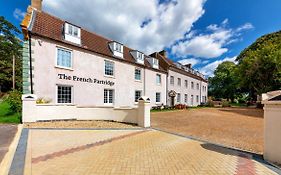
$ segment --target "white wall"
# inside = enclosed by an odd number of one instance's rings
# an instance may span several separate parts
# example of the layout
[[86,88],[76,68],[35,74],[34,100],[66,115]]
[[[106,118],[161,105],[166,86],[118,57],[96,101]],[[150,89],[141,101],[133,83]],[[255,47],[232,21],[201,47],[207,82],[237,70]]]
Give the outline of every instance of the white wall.
[[[142,81],[136,81],[134,76],[135,68],[139,66],[118,61],[119,58],[109,61],[113,61],[115,65],[115,73],[114,77],[108,77],[104,75],[104,60],[110,60],[103,57],[71,46],[58,44],[53,41],[40,38],[32,38],[35,42],[35,46],[32,47],[34,60],[33,65],[34,69],[33,72],[34,76],[33,80],[34,86],[34,93],[38,97],[50,99],[52,100],[51,104],[56,104],[56,85],[69,85],[73,86],[73,103],[82,106],[104,106],[103,99],[103,93],[105,88],[114,89],[114,107],[131,106],[135,106],[136,104],[134,100],[135,96],[135,90],[140,90],[144,93],[144,69],[142,68]],[[163,94],[163,104],[165,101],[165,93],[166,95],[165,86],[166,74],[161,73],[163,82],[161,86],[155,86],[156,78],[156,72],[151,70],[146,69],[146,85],[147,93],[143,94],[151,98],[152,106],[155,105],[155,93],[159,91]],[[60,47],[72,50],[73,56],[73,69],[71,70],[59,68],[56,67],[56,47]],[[116,83],[112,86],[100,84],[83,82],[77,82],[70,80],[63,80],[59,79],[58,74],[65,74],[71,76],[76,76],[86,78],[96,78],[100,80],[108,80]]]
[[[203,102],[202,97],[205,96],[207,97],[207,90],[205,91],[203,91],[203,86],[206,86],[208,89],[208,84],[207,83],[191,77],[187,76],[171,70],[169,70],[168,73],[168,82],[167,80],[168,86],[168,93],[170,90],[174,90],[176,93],[180,93],[181,95],[181,100],[179,103],[183,104],[187,104],[189,106],[196,106],[200,104],[200,98],[201,98],[201,102]],[[170,80],[171,76],[175,77],[174,78],[174,85],[171,85]],[[188,96],[187,103],[185,103],[184,98],[184,94],[187,94]],[[178,78],[182,79],[181,80],[181,86],[178,86]],[[170,105],[171,103],[171,99],[169,96],[168,99],[167,104]],[[188,86],[186,88],[185,84],[185,80],[189,81],[188,82]],[[194,87],[192,90],[191,86],[191,82],[194,82]],[[175,104],[178,104],[177,99],[177,95],[175,98]],[[197,103],[196,99],[196,95],[197,96],[199,97],[199,101]],[[191,95],[193,95],[193,103],[192,105],[191,99]],[[199,89],[197,89],[197,82],[199,85]],[[201,92],[201,97],[200,95],[200,90]]]

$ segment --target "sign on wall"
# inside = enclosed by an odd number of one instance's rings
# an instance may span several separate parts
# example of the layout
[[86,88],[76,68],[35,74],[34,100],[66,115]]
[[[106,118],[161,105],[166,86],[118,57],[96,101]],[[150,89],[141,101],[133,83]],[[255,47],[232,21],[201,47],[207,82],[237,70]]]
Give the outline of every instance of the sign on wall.
[[113,81],[105,80],[99,80],[95,78],[89,78],[74,76],[72,76],[64,74],[58,74],[58,78],[62,80],[67,80],[79,82],[93,83],[106,85],[113,86],[115,83]]

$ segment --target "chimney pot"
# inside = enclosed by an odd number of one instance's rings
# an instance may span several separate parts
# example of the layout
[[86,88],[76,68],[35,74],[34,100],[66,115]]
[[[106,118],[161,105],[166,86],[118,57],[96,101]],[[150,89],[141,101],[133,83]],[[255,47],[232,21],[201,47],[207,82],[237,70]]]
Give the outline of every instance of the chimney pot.
[[40,11],[42,11],[42,0],[31,0],[31,6],[36,9]]

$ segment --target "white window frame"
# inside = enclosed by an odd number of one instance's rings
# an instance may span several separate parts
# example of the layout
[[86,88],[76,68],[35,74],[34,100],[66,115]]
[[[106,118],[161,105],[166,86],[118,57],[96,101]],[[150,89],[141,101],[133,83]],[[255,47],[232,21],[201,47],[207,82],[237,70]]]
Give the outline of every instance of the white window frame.
[[188,80],[185,80],[185,87],[188,88]]
[[[55,55],[56,53],[55,58],[55,66],[56,68],[60,68],[64,69],[73,70],[73,50],[58,46],[57,45],[56,50]],[[70,52],[71,57],[70,61],[71,59],[71,66],[69,67],[58,65],[58,49],[64,50]]]
[[118,43],[119,42],[114,42],[113,49],[115,51],[123,54],[123,49],[124,49],[122,44]]
[[[156,83],[157,85],[161,85],[162,81],[161,78],[161,74],[156,74]],[[158,76],[159,78],[159,83],[158,80]]]
[[[104,60],[104,76],[109,77],[114,77],[115,75],[115,62],[108,60]],[[113,75],[107,75],[106,72],[106,63],[110,63],[113,65],[113,69],[112,72],[113,70]]]
[[[135,90],[134,99],[135,103],[138,103],[138,100],[142,95],[142,91],[140,90]],[[136,97],[136,93],[139,92],[140,92],[140,95],[138,99],[137,100]]]
[[[60,84],[56,84],[55,89],[56,87],[55,92],[56,97],[55,95],[56,103],[56,104],[61,105],[73,104],[74,97],[72,96],[74,96],[74,92],[73,85]],[[71,89],[71,103],[59,103],[58,100],[58,90],[59,86],[70,87]]]
[[153,68],[154,68],[158,69],[159,67],[159,60],[155,58],[152,58],[152,62]]
[[[115,93],[114,89],[104,89],[103,94],[103,101],[104,105],[108,106],[112,106],[114,104],[115,100]],[[109,103],[109,91],[111,91],[112,91],[112,103]],[[108,91],[107,93],[107,97],[106,97],[108,102],[106,104],[105,101],[105,91]]]
[[187,103],[188,103],[188,94],[184,94],[184,102]]
[[[161,92],[156,92],[155,95],[155,103],[159,103],[157,104],[161,103]],[[159,101],[157,101],[157,96],[159,93]]]
[[177,103],[181,103],[181,94],[179,93],[177,93]]
[[178,81],[177,84],[179,86],[181,86],[181,78],[178,78],[177,81]]
[[173,85],[174,85],[174,76],[170,76],[170,84]]
[[[134,74],[135,78],[134,76],[135,81],[141,81],[142,80],[142,76],[140,75],[142,75],[142,71],[141,68],[137,68],[136,66]],[[139,75],[140,79],[136,79],[136,71],[139,71]]]

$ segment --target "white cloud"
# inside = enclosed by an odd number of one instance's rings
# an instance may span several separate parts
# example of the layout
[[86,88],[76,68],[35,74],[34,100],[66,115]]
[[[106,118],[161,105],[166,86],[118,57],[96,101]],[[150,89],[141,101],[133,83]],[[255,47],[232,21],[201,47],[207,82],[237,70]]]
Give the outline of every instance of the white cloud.
[[43,0],[43,10],[61,18],[72,22],[104,36],[108,38],[122,42],[130,47],[140,50],[148,54],[148,53],[161,50],[165,47],[169,47],[177,40],[183,38],[186,33],[189,32],[194,22],[198,20],[204,13],[203,6],[206,0],[172,0],[159,4],[159,0],[141,0],[137,1],[127,0],[110,0],[112,1],[98,0],[93,1],[91,0],[72,0],[70,4],[68,0],[62,0],[58,1],[48,0]]
[[200,60],[199,59],[191,58],[186,58],[188,59],[184,59],[177,61],[180,63],[184,65],[188,64],[192,64],[192,66],[193,66],[199,63]]
[[17,8],[16,8],[13,13],[14,18],[16,18],[18,20],[23,20],[24,16],[25,16],[25,12],[24,12],[21,10]]
[[241,26],[236,29],[234,29],[227,27],[228,23],[228,19],[225,19],[220,25],[214,24],[207,26],[206,31],[207,32],[203,34],[193,35],[191,36],[193,37],[185,38],[185,40],[180,41],[172,47],[172,54],[176,55],[178,57],[183,57],[190,56],[204,58],[214,58],[218,57],[222,55],[228,51],[227,45],[231,44],[231,43],[239,41],[240,32],[253,28],[252,24],[248,23],[245,24]]
[[227,57],[221,60],[217,60],[208,64],[200,69],[201,70],[199,71],[205,75],[209,76],[213,76],[214,71],[218,66],[220,64],[225,61],[228,61],[235,62],[235,60],[237,56],[233,56],[235,57]]

